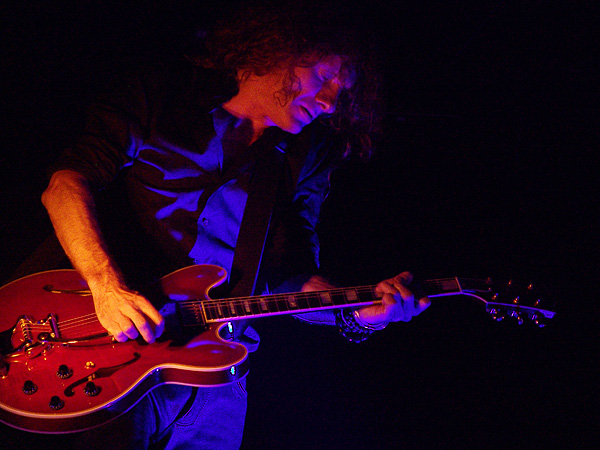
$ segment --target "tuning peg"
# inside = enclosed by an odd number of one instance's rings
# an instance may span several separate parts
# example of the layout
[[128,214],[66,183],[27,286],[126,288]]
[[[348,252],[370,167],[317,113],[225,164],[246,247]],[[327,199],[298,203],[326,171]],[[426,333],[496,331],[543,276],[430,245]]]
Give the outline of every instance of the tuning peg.
[[532,320],[534,324],[541,328],[545,327],[546,325],[545,321],[543,316],[538,315],[537,313],[533,313],[531,316],[531,320]]
[[511,311],[510,316],[516,319],[519,325],[522,325],[524,322],[522,315],[523,314],[519,311]]
[[495,320],[499,322],[505,319],[505,315],[500,309],[494,308],[488,308],[487,311],[492,317]]

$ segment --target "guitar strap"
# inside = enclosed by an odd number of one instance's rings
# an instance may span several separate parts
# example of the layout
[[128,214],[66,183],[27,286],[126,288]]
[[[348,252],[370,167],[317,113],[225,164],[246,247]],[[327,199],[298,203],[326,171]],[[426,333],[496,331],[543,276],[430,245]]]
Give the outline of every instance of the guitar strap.
[[282,177],[282,170],[285,157],[285,143],[281,142],[276,145],[267,145],[267,149],[258,159],[250,183],[248,196],[237,240],[229,283],[234,286],[229,297],[242,297],[256,294],[256,287],[260,265],[263,255],[269,227],[280,181]]

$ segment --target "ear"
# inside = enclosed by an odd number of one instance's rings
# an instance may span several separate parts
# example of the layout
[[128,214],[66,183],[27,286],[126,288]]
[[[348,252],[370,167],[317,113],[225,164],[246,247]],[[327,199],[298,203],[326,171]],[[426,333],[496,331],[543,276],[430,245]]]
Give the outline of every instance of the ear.
[[239,84],[245,81],[253,75],[255,73],[250,69],[239,69],[237,73],[237,77],[236,78]]

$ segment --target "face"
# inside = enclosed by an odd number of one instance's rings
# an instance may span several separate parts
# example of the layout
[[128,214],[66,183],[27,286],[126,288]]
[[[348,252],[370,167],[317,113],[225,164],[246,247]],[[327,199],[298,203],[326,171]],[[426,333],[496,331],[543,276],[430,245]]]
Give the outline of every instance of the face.
[[310,66],[294,68],[295,79],[291,95],[286,95],[284,88],[284,81],[287,77],[287,69],[282,69],[261,77],[255,88],[258,88],[254,99],[261,99],[260,104],[255,111],[260,113],[264,126],[276,126],[290,133],[299,133],[304,127],[323,114],[331,114],[335,111],[336,101],[342,89],[349,87],[341,75],[342,58],[338,56],[331,56]]

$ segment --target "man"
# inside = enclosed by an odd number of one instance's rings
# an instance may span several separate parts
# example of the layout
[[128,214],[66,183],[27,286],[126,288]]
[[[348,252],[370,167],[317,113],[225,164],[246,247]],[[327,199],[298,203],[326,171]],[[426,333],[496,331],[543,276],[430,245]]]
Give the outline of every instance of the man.
[[[345,33],[335,30],[312,11],[255,10],[244,11],[237,19],[216,29],[206,45],[206,51],[179,63],[150,65],[99,99],[92,108],[85,129],[77,143],[67,150],[54,169],[43,199],[59,240],[70,260],[89,285],[100,322],[119,343],[140,336],[151,344],[164,333],[164,319],[150,302],[133,287],[192,263],[218,264],[231,272],[239,232],[256,165],[276,149],[285,152],[271,224],[257,286],[262,291],[307,291],[334,287],[318,274],[318,241],[315,230],[320,208],[327,192],[329,174],[342,154],[369,153],[368,131],[373,127],[371,75]],[[82,436],[87,445],[124,448],[171,448],[192,443],[198,448],[239,448],[246,404],[243,381],[233,386],[200,389],[183,386],[163,386],[153,391],[123,418]],[[337,325],[345,336],[358,342],[392,321],[407,321],[429,306],[428,298],[416,300],[408,287],[412,276],[406,272],[377,285],[383,297],[382,305],[333,313],[303,315],[307,321]],[[241,342],[257,342],[256,333],[249,327]]]

